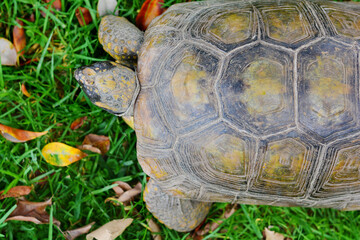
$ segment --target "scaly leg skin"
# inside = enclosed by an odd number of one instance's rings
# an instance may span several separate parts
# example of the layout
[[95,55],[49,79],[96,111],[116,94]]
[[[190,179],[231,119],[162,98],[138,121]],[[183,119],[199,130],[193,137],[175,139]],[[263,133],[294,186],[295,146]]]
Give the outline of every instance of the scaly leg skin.
[[110,54],[114,58],[119,62],[125,65],[130,66],[136,63],[137,58],[141,45],[142,45],[144,33],[138,29],[135,25],[129,22],[126,18],[108,15],[103,17],[100,24],[99,29],[98,35],[99,41],[103,46],[104,50]]
[[194,229],[201,223],[208,213],[212,203],[189,200],[179,198],[169,195],[162,191],[156,182],[152,179],[150,179],[145,189],[144,194],[144,199],[147,208],[159,221],[163,223],[168,227],[177,231],[182,232],[186,232],[190,231]]
[[97,106],[102,108],[109,112],[118,116],[126,115],[131,117],[133,114],[133,106],[139,90],[139,86],[137,82],[135,72],[131,69],[124,66],[118,63],[112,62],[97,62],[97,63],[87,66],[79,68],[75,71],[75,77],[84,92],[89,98],[91,102]]

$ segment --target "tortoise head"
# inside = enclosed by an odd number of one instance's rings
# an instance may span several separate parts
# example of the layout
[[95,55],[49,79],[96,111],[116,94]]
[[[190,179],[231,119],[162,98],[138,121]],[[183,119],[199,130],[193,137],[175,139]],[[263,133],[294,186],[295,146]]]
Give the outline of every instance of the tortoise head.
[[75,72],[75,77],[85,93],[94,104],[118,116],[132,116],[133,112],[133,106],[140,88],[135,71],[138,53],[143,41],[143,32],[138,29],[134,25],[124,18],[110,15],[103,17],[100,24],[98,36],[100,42],[103,46],[104,50],[109,53],[112,57],[116,59],[116,62],[109,61],[96,63],[92,65],[79,68]]
[[131,116],[133,113],[133,106],[139,91],[139,85],[134,71],[133,70],[118,63],[108,61],[106,62],[98,62],[92,65],[78,68],[75,72],[75,76],[85,94],[89,97],[90,101],[97,106],[102,108],[109,112],[118,116],[124,116],[122,115]]

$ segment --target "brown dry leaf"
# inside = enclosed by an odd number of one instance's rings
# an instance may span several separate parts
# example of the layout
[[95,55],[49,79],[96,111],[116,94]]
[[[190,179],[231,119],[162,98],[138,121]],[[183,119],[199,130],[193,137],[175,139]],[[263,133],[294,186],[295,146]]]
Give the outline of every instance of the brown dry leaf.
[[72,122],[70,128],[73,130],[75,130],[81,127],[87,119],[87,116],[85,116],[80,118],[79,118]]
[[99,16],[101,17],[106,15],[115,14],[113,15],[118,15],[118,10],[114,11],[117,5],[117,0],[99,0],[97,7],[97,11]]
[[13,44],[8,40],[4,38],[0,38],[0,51],[1,65],[14,66],[16,65],[18,57],[17,52]]
[[[53,1],[52,6],[53,8],[59,11],[61,11],[61,6],[62,6],[61,4],[61,0],[57,0]],[[46,0],[46,3],[48,3],[52,1],[52,0]]]
[[21,21],[22,20],[16,19],[16,21],[21,27],[20,27],[16,25],[13,30],[13,43],[16,50],[18,54],[18,56],[22,56],[24,53],[23,49],[26,47],[26,37],[24,28],[22,26],[25,24]]
[[165,10],[162,6],[164,2],[163,0],[146,0],[143,4],[136,18],[136,24],[138,28],[144,31],[145,31],[153,19],[158,16],[162,14]]
[[25,96],[30,97],[31,97],[31,95],[27,90],[24,83],[21,85],[21,91]]
[[0,191],[0,200],[1,200],[5,198],[12,197],[16,197],[25,196],[27,195],[31,192],[32,188],[33,187],[27,186],[16,186],[10,189],[4,194],[3,195],[4,191]]
[[281,234],[270,230],[267,228],[265,228],[263,232],[263,239],[266,240],[292,240],[288,238],[286,238]]
[[86,238],[88,240],[96,239],[99,240],[113,240],[123,233],[126,228],[132,223],[133,219],[129,218],[126,219],[114,220],[106,224],[94,231],[87,235]]
[[207,223],[203,229],[197,229],[193,232],[195,233],[194,235],[200,236],[204,236],[205,235],[211,231],[215,231],[224,221],[222,221],[230,217],[235,213],[239,206],[238,204],[233,204],[235,205],[229,204],[228,204],[225,211],[217,222]]
[[116,195],[115,197],[111,197],[106,199],[105,202],[112,200],[116,203],[115,204],[120,202],[127,206],[130,201],[133,201],[134,197],[135,197],[141,193],[142,189],[142,184],[139,182],[136,184],[134,188],[132,188],[126,183],[121,181],[117,181],[113,183],[119,185],[112,188],[115,191]]
[[104,155],[109,151],[110,147],[110,141],[108,137],[107,136],[92,134],[88,134],[90,135],[85,136],[84,140],[82,144],[83,145],[78,146],[78,148],[83,150],[87,150]]
[[21,142],[25,142],[36,138],[44,135],[49,131],[39,132],[34,132],[18,129],[7,126],[0,124],[0,133],[3,137],[12,142],[17,142],[15,143]]
[[[51,199],[48,200],[44,202],[32,202],[24,200],[19,200],[17,204],[17,207],[10,215],[6,220],[7,221],[14,220],[23,221],[27,221],[32,222],[36,224],[48,224],[50,221],[50,217],[48,213],[46,211],[46,207],[51,205],[52,203]],[[60,223],[57,219],[53,218],[53,224],[59,227],[60,227]]]
[[131,189],[126,191],[122,194],[119,196],[118,201],[124,203],[133,200],[133,198],[141,193],[142,187],[141,183],[139,182],[138,182],[135,187]]
[[93,222],[87,225],[86,226],[71,230],[68,230],[64,232],[64,237],[68,240],[73,240],[80,236],[89,232],[91,228],[95,223],[96,222]]
[[[77,18],[80,25],[83,26],[88,24],[92,22],[92,20],[89,10],[87,8],[79,7],[80,8],[76,9],[76,13],[75,13]],[[81,14],[80,12],[81,10]]]
[[161,230],[157,223],[151,218],[146,220],[150,229],[150,230],[153,234],[152,233],[152,238],[155,240],[162,240],[162,238],[160,234],[161,232]]
[[46,144],[42,150],[42,153],[46,161],[47,162],[52,165],[57,166],[67,166],[73,163],[78,161],[87,156],[87,154],[78,149],[59,142],[53,142],[53,143]]

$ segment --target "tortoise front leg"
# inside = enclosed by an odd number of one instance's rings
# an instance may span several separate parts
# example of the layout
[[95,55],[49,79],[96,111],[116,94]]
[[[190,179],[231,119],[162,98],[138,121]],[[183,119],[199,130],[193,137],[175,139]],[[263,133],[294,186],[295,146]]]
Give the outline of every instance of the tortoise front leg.
[[104,50],[110,54],[114,58],[119,62],[128,66],[130,66],[136,63],[139,51],[143,41],[144,33],[126,19],[127,18],[109,15],[102,18],[99,28],[98,37],[100,42],[103,46]]
[[182,232],[186,232],[190,231],[194,229],[201,223],[208,213],[212,203],[206,202],[201,202],[192,200],[188,200],[179,198],[169,195],[162,191],[158,184],[152,179],[150,179],[145,189],[144,194],[144,199],[147,208],[159,221],[163,223],[168,227],[177,231]]

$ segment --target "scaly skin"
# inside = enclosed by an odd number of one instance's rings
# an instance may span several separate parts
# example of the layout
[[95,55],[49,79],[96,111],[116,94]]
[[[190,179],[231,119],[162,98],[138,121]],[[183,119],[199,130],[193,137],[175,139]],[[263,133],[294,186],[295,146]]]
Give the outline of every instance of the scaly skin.
[[161,222],[165,223],[168,227],[180,232],[187,232],[192,230],[202,222],[208,213],[212,203],[206,202],[201,202],[192,200],[188,200],[175,197],[167,194],[161,190],[154,180],[150,179],[146,186],[144,193],[144,200],[149,211]]

